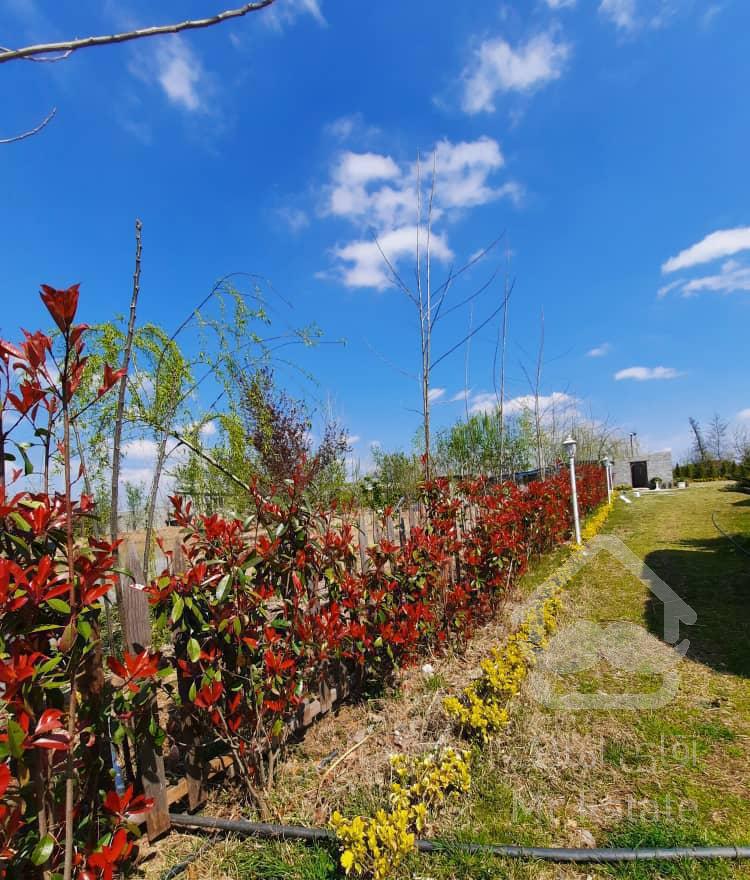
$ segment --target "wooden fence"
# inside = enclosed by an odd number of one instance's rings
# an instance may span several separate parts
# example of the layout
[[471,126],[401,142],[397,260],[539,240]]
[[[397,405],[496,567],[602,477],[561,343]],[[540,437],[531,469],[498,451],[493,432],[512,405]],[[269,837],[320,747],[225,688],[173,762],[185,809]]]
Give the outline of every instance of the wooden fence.
[[[170,830],[169,807],[186,800],[189,811],[197,810],[205,801],[207,782],[221,773],[233,774],[233,761],[231,755],[222,754],[207,762],[201,758],[201,745],[189,714],[179,712],[174,720],[180,725],[177,739],[184,750],[181,754],[183,769],[182,777],[168,784],[164,755],[148,739],[137,744],[137,763],[144,794],[154,800],[153,809],[144,817],[150,841],[159,838]],[[126,543],[121,550],[124,563],[133,578],[123,578],[122,589],[121,624],[123,640],[130,652],[139,652],[152,647],[151,619],[147,594],[143,590],[144,578],[140,552],[133,546]],[[357,569],[364,572],[369,564],[367,548],[386,538],[391,542],[405,544],[413,528],[421,525],[425,519],[424,507],[412,504],[385,519],[374,511],[361,511],[356,521],[358,537]],[[352,682],[340,677],[324,684],[318,694],[303,701],[289,727],[292,733],[302,731],[349,694]],[[476,518],[476,511],[464,505],[458,520],[458,530],[470,529]],[[172,563],[173,571],[178,574],[184,572],[185,562],[179,537],[175,542]],[[457,562],[447,564],[445,575],[448,581],[458,577]],[[168,707],[153,705],[153,713],[165,713]],[[155,568],[159,571],[165,559],[157,557]],[[174,673],[170,681],[177,681]]]

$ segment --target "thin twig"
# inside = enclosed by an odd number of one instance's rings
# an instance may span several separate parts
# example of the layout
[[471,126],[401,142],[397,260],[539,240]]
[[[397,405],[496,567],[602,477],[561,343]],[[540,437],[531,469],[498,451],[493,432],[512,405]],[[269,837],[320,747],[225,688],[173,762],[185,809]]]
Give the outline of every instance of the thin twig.
[[46,117],[35,127],[27,131],[17,135],[0,139],[0,145],[3,145],[13,143],[24,140],[37,134],[45,128],[52,120],[56,116],[57,109],[55,106]]
[[203,19],[188,20],[178,23],[143,28],[116,34],[102,35],[57,42],[53,42],[33,45],[13,50],[0,51],[0,63],[58,52],[69,53],[82,49],[125,42],[148,37],[178,33],[182,31],[208,27],[261,10],[271,5],[276,0],[257,0],[235,9],[227,10]]

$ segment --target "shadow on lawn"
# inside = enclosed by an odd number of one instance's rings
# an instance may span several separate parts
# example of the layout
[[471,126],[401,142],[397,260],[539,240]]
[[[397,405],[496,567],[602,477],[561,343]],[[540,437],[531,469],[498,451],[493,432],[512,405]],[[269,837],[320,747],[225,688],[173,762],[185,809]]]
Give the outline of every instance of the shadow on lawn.
[[[683,626],[679,637],[690,639],[688,658],[703,663],[723,672],[750,677],[750,558],[741,554],[724,536],[701,540],[686,540],[681,542],[684,549],[664,549],[649,553],[644,560],[674,591],[697,612],[697,622],[691,626]],[[647,619],[650,631],[659,637],[664,633],[663,606],[657,597],[650,593],[647,608]]]

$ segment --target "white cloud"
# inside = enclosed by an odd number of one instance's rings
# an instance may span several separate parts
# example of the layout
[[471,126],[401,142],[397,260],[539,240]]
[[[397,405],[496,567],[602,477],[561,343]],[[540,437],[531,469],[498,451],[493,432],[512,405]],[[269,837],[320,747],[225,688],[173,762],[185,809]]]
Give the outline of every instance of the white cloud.
[[446,389],[444,388],[435,387],[429,390],[428,395],[428,400],[432,403],[437,401],[441,399],[446,393]]
[[627,30],[631,30],[635,28],[637,23],[636,10],[636,0],[601,0],[599,7],[599,12],[613,23],[620,29]]
[[552,9],[557,9],[575,6],[577,0],[546,0],[547,5]]
[[667,260],[662,266],[662,272],[666,274],[679,270],[720,259],[750,249],[750,227],[738,227],[736,228],[716,231],[708,235],[700,241]]
[[217,434],[217,427],[215,421],[211,420],[202,425],[199,432],[202,438],[206,438],[214,436]]
[[341,116],[324,126],[324,134],[341,142],[349,141],[353,139],[360,140],[374,138],[380,134],[380,130],[375,126],[368,125],[360,111],[352,114]]
[[750,291],[750,267],[743,266],[736,261],[730,260],[725,263],[718,274],[700,277],[694,279],[684,284],[682,292],[683,296],[692,296],[702,291],[706,291],[722,293],[730,293],[740,291]]
[[[387,233],[377,238],[380,246],[371,240],[356,240],[334,249],[333,253],[339,264],[334,273],[347,287],[371,287],[381,290],[390,286],[392,281],[388,268],[379,249],[381,249],[393,266],[405,257],[415,255],[417,232],[417,226],[405,226]],[[432,257],[441,262],[447,262],[454,257],[444,237],[433,232],[431,239]],[[422,229],[420,238],[424,245],[426,238],[426,230]]]
[[179,105],[190,111],[195,111],[201,108],[203,100],[199,90],[204,74],[199,60],[187,43],[176,37],[172,40],[166,41],[157,49],[157,59],[159,66],[158,80],[170,101]]
[[661,366],[653,367],[634,366],[618,371],[613,377],[618,381],[631,379],[638,381],[663,380],[675,379],[681,375],[676,369]]
[[600,345],[595,347],[591,349],[587,352],[587,356],[595,358],[601,357],[607,355],[611,351],[612,347],[610,343],[606,342]]
[[283,206],[276,211],[277,215],[289,229],[293,233],[297,233],[310,225],[310,219],[307,213],[302,209],[290,206]]
[[613,24],[620,30],[632,33],[644,27],[656,29],[666,25],[669,21],[679,10],[679,4],[673,0],[601,0],[599,7],[599,13]]
[[[576,398],[564,392],[554,392],[549,395],[539,395],[539,408],[543,419],[551,418],[553,411],[558,418],[565,412],[570,412],[576,409],[579,402]],[[532,395],[523,395],[507,399],[504,404],[504,415],[515,415],[535,410],[535,397]],[[471,414],[495,412],[498,408],[497,396],[491,392],[477,394],[471,399],[470,410]]]
[[560,77],[571,52],[571,46],[549,32],[535,35],[525,43],[515,48],[502,38],[485,40],[476,51],[474,58],[463,74],[464,86],[462,104],[464,111],[470,114],[495,111],[494,100],[497,93],[516,92],[528,93]]
[[360,441],[361,437],[358,435],[348,435],[346,438],[347,445],[352,446],[356,444]]
[[122,456],[128,459],[143,460],[150,460],[156,458],[158,447],[156,441],[150,439],[142,438],[126,442],[121,448]]
[[450,398],[450,402],[462,402],[470,398],[471,393],[471,389],[463,389],[455,394]]
[[737,418],[741,420],[750,420],[750,408],[746,408],[738,412]]
[[[347,220],[358,228],[359,237],[333,249],[336,267],[321,277],[337,277],[350,287],[372,286],[381,289],[392,283],[373,234],[393,264],[408,257],[416,259],[418,167],[416,162],[398,163],[393,157],[373,152],[355,152],[347,150],[339,154],[331,170],[329,183],[324,187],[322,213]],[[458,217],[463,211],[505,197],[517,202],[523,193],[520,185],[512,181],[496,187],[490,178],[504,167],[504,159],[498,142],[484,136],[474,141],[454,143],[444,140],[435,145],[435,190],[432,217],[432,256],[443,263],[453,257],[445,233],[436,230],[436,224]],[[432,159],[421,163],[421,185],[423,192],[423,206],[427,203],[432,176]],[[422,228],[420,236],[423,253],[426,243],[426,231]],[[361,235],[367,229],[367,238]]]
[[158,83],[170,102],[190,112],[206,112],[209,108],[208,101],[213,92],[212,78],[205,69],[199,57],[187,42],[177,35],[162,38],[151,47],[136,50],[128,67],[132,75],[148,84]]
[[277,30],[281,30],[283,26],[293,24],[299,16],[308,15],[315,19],[322,26],[326,27],[327,23],[318,0],[277,0],[273,5],[261,13],[261,20],[266,24]]
[[673,281],[667,284],[660,287],[657,292],[657,298],[661,299],[668,295],[668,293],[684,284],[684,279],[678,279],[680,280]]

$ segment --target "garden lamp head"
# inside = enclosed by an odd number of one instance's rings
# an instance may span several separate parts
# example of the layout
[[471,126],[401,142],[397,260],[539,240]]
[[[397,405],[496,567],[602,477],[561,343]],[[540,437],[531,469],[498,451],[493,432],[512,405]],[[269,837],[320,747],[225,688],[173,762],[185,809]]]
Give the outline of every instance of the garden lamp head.
[[563,447],[569,459],[572,460],[575,458],[576,448],[576,440],[570,434],[567,439],[563,441]]

